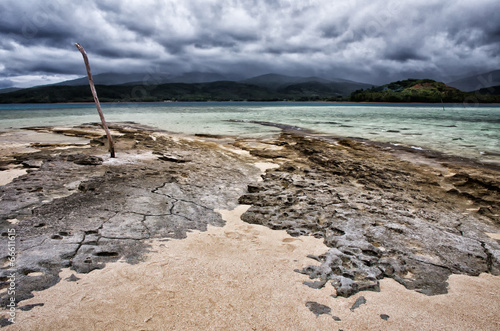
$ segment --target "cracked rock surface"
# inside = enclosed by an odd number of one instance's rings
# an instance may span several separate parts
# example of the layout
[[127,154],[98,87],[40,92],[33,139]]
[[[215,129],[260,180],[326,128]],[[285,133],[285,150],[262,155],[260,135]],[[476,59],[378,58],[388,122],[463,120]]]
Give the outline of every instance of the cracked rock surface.
[[[98,126],[90,124],[70,129],[57,129],[58,133],[91,138],[91,148],[36,144],[37,152],[10,156],[5,165],[23,166],[28,172],[0,189],[0,245],[7,248],[8,229],[16,230],[16,300],[21,301],[58,282],[61,268],[69,267],[83,273],[104,267],[106,263],[120,259],[129,263],[139,263],[149,248],[148,240],[154,238],[183,238],[192,230],[204,231],[208,225],[223,226],[224,222],[215,209],[233,209],[238,203],[253,205],[242,217],[244,221],[284,230],[294,236],[309,235],[321,238],[330,249],[320,256],[309,256],[319,262],[300,271],[313,279],[305,284],[313,288],[321,288],[331,283],[336,295],[349,296],[361,290],[378,290],[380,278],[390,277],[407,287],[429,295],[446,293],[448,276],[454,273],[477,275],[484,272],[500,275],[500,244],[487,234],[500,233],[499,169],[483,168],[477,165],[440,161],[438,166],[416,164],[402,160],[402,156],[382,147],[353,140],[311,136],[309,132],[295,134],[284,132],[277,140],[237,139],[234,146],[251,152],[254,157],[232,151],[210,141],[228,137],[207,137],[205,141],[172,136],[134,123],[110,124],[115,140],[118,159],[109,159]],[[7,249],[1,249],[2,265],[0,276],[2,305],[8,301],[9,271]],[[257,181],[260,172],[252,163],[264,159],[279,164],[279,168],[267,171],[261,182]],[[33,128],[47,131],[51,128]]]
[[323,239],[329,250],[320,256],[309,256],[321,263],[298,271],[308,275],[315,281],[305,283],[310,287],[321,288],[328,283],[332,284],[338,295],[347,297],[363,290],[379,290],[379,279],[391,277],[408,288],[429,295],[447,293],[447,278],[452,274],[464,274],[476,276],[482,273],[500,274],[500,246],[498,241],[489,237],[487,233],[500,233],[500,186],[498,169],[471,164],[455,164],[442,162],[436,167],[403,161],[397,154],[380,146],[349,139],[318,138],[302,134],[284,132],[271,149],[255,148],[255,141],[238,141],[239,146],[248,150],[253,154],[272,159],[281,164],[279,168],[267,171],[263,181],[249,186],[246,194],[239,199],[240,203],[253,205],[241,218],[246,222],[265,225],[273,229],[282,229],[294,236],[310,235]]
[[[110,126],[116,134],[117,159],[108,159],[102,142],[104,138],[95,138],[96,125],[83,126],[76,131],[83,136],[90,131],[89,138],[94,138],[91,149],[74,148],[56,149],[52,146],[46,146],[36,153],[16,155],[16,162],[29,168],[27,174],[0,188],[0,220],[1,246],[6,248],[8,229],[14,228],[16,232],[16,271],[17,275],[16,300],[20,301],[32,296],[32,291],[44,289],[58,282],[61,268],[69,267],[81,273],[104,267],[107,262],[123,259],[129,263],[139,262],[149,247],[147,240],[153,238],[185,238],[187,232],[194,230],[205,231],[208,225],[223,226],[224,222],[219,214],[213,209],[233,209],[237,204],[237,199],[245,192],[247,185],[258,178],[259,170],[251,164],[253,158],[226,150],[211,142],[171,137],[131,123]],[[2,267],[0,277],[2,288],[7,288],[9,271],[7,249],[2,249]],[[9,299],[6,290],[0,294],[3,306]],[[173,156],[169,159],[164,157],[165,153]]]

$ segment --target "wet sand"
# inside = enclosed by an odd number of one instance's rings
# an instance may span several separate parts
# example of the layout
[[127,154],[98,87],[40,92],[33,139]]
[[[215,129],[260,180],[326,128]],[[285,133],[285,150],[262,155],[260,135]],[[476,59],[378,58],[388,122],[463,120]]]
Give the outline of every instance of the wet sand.
[[[5,328],[15,330],[157,330],[161,329],[176,330],[401,330],[498,330],[500,326],[500,277],[484,273],[477,277],[453,274],[449,278],[448,294],[429,296],[407,289],[392,279],[380,280],[380,292],[362,291],[348,298],[331,296],[336,292],[330,284],[316,290],[303,284],[309,277],[293,270],[320,263],[306,256],[322,254],[329,249],[322,239],[306,236],[293,237],[281,230],[272,230],[264,226],[243,222],[240,217],[251,206],[239,205],[233,210],[215,209],[227,223],[222,227],[208,225],[207,231],[190,231],[185,239],[153,239],[146,242],[152,246],[143,260],[131,264],[122,260],[106,263],[106,267],[83,274],[67,268],[61,271],[59,282],[50,288],[34,293],[34,297],[19,303],[17,307],[25,307],[25,311],[17,310],[16,323]],[[271,160],[248,160],[261,172],[278,166]],[[330,307],[330,312],[316,316],[321,310],[310,311],[308,302]],[[367,301],[355,309],[350,309],[361,296]],[[4,176],[6,183],[11,179]]]

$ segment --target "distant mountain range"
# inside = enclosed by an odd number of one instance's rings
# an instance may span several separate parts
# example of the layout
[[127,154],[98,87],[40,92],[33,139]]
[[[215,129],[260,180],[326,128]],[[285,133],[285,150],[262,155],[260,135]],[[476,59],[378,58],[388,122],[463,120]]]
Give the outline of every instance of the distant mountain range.
[[[93,80],[96,85],[121,85],[125,84],[132,85],[157,85],[169,83],[202,83],[228,80],[227,77],[217,73],[203,72],[190,72],[175,76],[170,74],[154,73],[137,73],[129,74],[109,73],[105,73],[93,75]],[[86,85],[88,84],[88,79],[86,76],[81,78],[61,82],[53,85],[75,86]]]
[[[101,102],[173,101],[321,101],[406,102],[463,102],[467,100],[477,100],[477,102],[500,102],[499,87],[489,86],[472,93],[467,93],[443,83],[427,79],[409,79],[376,87],[371,85],[339,78],[302,77],[281,75],[272,73],[238,81],[233,81],[220,74],[207,72],[192,72],[177,76],[162,74],[120,74],[112,73],[100,74],[93,76]],[[23,89],[0,90],[0,103],[92,102],[93,98],[89,91],[87,77],[56,84]],[[485,74],[488,80],[494,82],[496,73],[500,71]],[[475,78],[469,78],[469,82]]]
[[[101,101],[161,101],[165,100],[186,101],[220,101],[233,100],[264,101],[293,100],[297,101],[340,100],[359,88],[367,88],[372,85],[336,78],[329,80],[317,77],[298,77],[273,74],[269,74],[238,81],[231,81],[221,74],[201,72],[192,72],[177,76],[162,74],[126,74],[106,73],[93,76]],[[63,82],[56,84],[18,90],[0,96],[0,103],[53,102],[79,102],[92,101],[88,86],[88,80],[85,76],[78,79]]]
[[[189,72],[181,75],[175,76],[167,74],[147,73],[126,74],[108,73],[98,74],[93,76],[93,80],[96,85],[144,85],[151,86],[172,83],[184,83],[188,84],[203,83],[207,83],[221,81],[230,81],[250,85],[254,85],[285,94],[302,95],[306,93],[324,96],[346,96],[356,89],[369,87],[372,85],[336,78],[330,80],[317,77],[299,77],[274,74],[267,74],[247,79],[235,81],[221,74],[210,72]],[[87,85],[88,81],[87,77],[83,77],[78,79],[61,82],[54,85],[73,86]]]
[[500,70],[496,70],[476,75],[469,76],[447,83],[447,85],[457,88],[465,92],[470,92],[491,87],[500,85]]
[[240,81],[242,83],[260,86],[274,91],[289,95],[294,95],[311,94],[325,97],[326,96],[335,97],[346,96],[358,89],[371,87],[373,85],[337,78],[327,79],[316,77],[298,77],[275,74],[267,74]]

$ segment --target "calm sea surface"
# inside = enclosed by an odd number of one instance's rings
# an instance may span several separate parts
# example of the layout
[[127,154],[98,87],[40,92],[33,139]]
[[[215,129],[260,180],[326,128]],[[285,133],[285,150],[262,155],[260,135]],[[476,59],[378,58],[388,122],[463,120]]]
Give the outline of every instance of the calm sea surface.
[[[442,106],[418,105],[412,104],[382,105],[315,103],[229,103],[125,103],[103,104],[103,109],[108,122],[119,121],[132,121],[153,126],[170,131],[186,133],[225,134],[249,137],[261,137],[278,133],[280,129],[241,121],[264,121],[297,126],[324,133],[339,136],[367,138],[376,141],[407,145],[416,148],[427,148],[451,154],[470,157],[482,161],[500,163],[500,106],[482,106],[470,107],[446,105],[444,111]],[[42,104],[38,105],[0,105],[0,131],[31,126],[75,125],[91,122],[100,122],[94,104]]]

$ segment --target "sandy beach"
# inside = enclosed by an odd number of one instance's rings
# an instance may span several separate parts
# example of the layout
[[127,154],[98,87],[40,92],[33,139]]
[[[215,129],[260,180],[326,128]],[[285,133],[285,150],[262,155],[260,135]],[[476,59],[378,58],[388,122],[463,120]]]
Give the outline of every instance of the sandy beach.
[[[152,251],[145,262],[135,265],[117,262],[101,270],[81,275],[66,269],[61,272],[62,281],[55,286],[39,293],[22,304],[36,306],[30,311],[20,313],[17,325],[8,327],[15,330],[94,330],[111,329],[134,330],[218,330],[223,329],[246,330],[329,330],[333,329],[354,330],[376,329],[381,330],[409,329],[416,330],[454,330],[461,329],[496,330],[500,325],[498,318],[500,287],[500,278],[485,274],[478,277],[451,276],[449,294],[431,297],[408,290],[393,280],[382,280],[380,293],[365,291],[351,298],[331,298],[331,289],[316,290],[302,284],[309,278],[292,271],[312,263],[305,257],[309,254],[320,254],[327,248],[320,240],[310,237],[294,238],[281,231],[270,230],[262,226],[250,225],[239,220],[239,216],[247,207],[241,206],[232,211],[220,211],[227,222],[223,228],[210,227],[208,231],[191,233],[183,240],[152,242]],[[306,306],[306,302],[317,302],[331,308],[331,313],[315,316]],[[366,297],[366,303],[353,311],[349,310],[360,296]],[[390,316],[387,321],[379,317],[384,314]],[[342,321],[334,321],[332,316],[338,317]],[[76,281],[69,280],[74,274]]]
[[[279,138],[263,140],[228,137],[200,137],[174,135],[131,123],[114,125],[119,158],[109,159],[101,136],[96,138],[95,127],[57,129],[63,139],[36,145],[29,141],[17,144],[4,138],[1,149],[2,232],[16,228],[16,299],[15,324],[9,323],[9,311],[2,310],[2,326],[14,330],[227,330],[460,330],[497,330],[500,326],[500,263],[499,259],[498,170],[465,162],[437,158],[350,140],[336,140],[285,132]],[[11,270],[3,251],[2,304],[9,302],[7,273]],[[6,236],[2,235],[2,247],[7,247]]]

